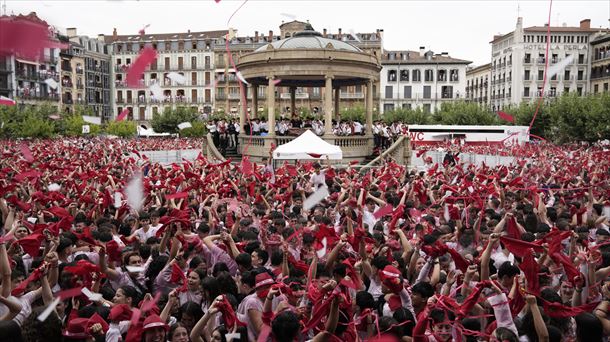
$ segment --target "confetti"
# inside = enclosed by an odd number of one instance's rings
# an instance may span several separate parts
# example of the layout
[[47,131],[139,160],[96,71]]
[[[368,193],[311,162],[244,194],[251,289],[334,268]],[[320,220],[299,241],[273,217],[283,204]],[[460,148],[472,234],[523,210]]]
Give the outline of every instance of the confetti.
[[41,312],[37,319],[42,322],[46,320],[55,309],[59,303],[60,301],[60,297],[56,298],[45,308],[45,310]]
[[136,60],[131,66],[128,70],[126,81],[129,87],[136,88],[140,86],[140,80],[146,68],[157,58],[157,54],[156,50],[150,47],[145,47],[140,54]]
[[502,111],[498,111],[497,113],[499,118],[501,119],[509,122],[514,123],[514,117],[511,115]]
[[158,83],[155,83],[149,87],[149,91],[152,93],[151,97],[156,100],[161,101],[162,101],[164,97],[162,88],[160,86]]
[[309,210],[326,198],[329,194],[329,193],[328,189],[324,186],[323,186],[319,188],[303,202],[303,209],[305,210]]
[[50,78],[49,78],[44,81],[49,87],[53,89],[57,89],[58,85],[58,84],[54,79]]
[[20,146],[20,151],[22,154],[25,160],[29,162],[33,162],[34,160],[34,158],[29,148],[26,143],[22,143]]
[[192,124],[189,122],[185,122],[178,124],[178,126],[177,127],[181,130],[188,128],[192,128]]
[[551,78],[560,72],[564,69],[571,63],[573,62],[575,58],[575,57],[574,53],[566,58],[560,61],[559,63],[555,64],[549,68],[548,69],[547,74],[547,78]]
[[237,71],[236,76],[241,82],[247,85],[249,85],[249,83],[247,82],[243,76],[240,71]]
[[134,177],[128,184],[125,190],[127,198],[127,203],[132,210],[139,211],[141,208],[144,197],[143,192],[143,186],[142,175],[139,173],[134,176]]
[[116,119],[117,122],[120,121],[124,120],[128,115],[130,111],[128,110],[130,109],[126,108],[118,115]]
[[185,76],[180,74],[176,72],[171,72],[167,75],[167,79],[168,78],[180,85],[184,85],[186,83],[186,79]]
[[7,97],[1,96],[0,97],[0,105],[12,106],[16,105],[16,101]]

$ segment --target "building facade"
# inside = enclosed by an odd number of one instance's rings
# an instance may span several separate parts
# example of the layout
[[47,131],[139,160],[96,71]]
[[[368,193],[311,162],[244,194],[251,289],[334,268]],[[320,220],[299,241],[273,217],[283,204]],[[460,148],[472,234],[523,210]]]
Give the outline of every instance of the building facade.
[[[61,85],[59,81],[59,49],[55,48],[45,48],[40,57],[34,60],[20,56],[11,55],[6,61],[7,70],[3,74],[9,74],[10,78],[6,85],[14,87],[14,90],[5,89],[5,93],[13,94],[18,104],[25,105],[38,105],[44,103],[48,103],[54,106],[59,106],[60,102]],[[38,17],[34,11],[29,14],[14,16],[13,20],[29,22],[40,24],[48,26],[46,22]],[[50,30],[49,35],[50,40],[58,42],[55,36],[56,33]],[[45,81],[50,79],[56,82],[57,87],[53,88]],[[11,73],[7,71],[14,71]]]
[[590,84],[589,88],[592,93],[609,92],[610,74],[610,34],[602,34],[591,41],[591,57]]
[[474,68],[469,68],[466,72],[466,101],[476,103],[485,108],[489,108],[490,106],[489,88],[490,89],[489,81],[491,77],[491,62]]
[[[161,114],[167,108],[175,108],[179,106],[186,106],[194,108],[201,113],[211,113],[214,105],[214,45],[218,38],[227,34],[227,30],[215,31],[192,32],[161,34],[118,35],[115,28],[112,37],[105,37],[112,55],[112,82],[114,97],[113,111],[115,116],[125,108],[130,110],[130,118],[142,124],[148,124],[156,114]],[[145,72],[138,88],[131,88],[125,83],[128,69],[133,62],[137,59],[138,55],[147,45],[157,50],[157,58]],[[163,99],[153,98],[149,87],[156,84],[160,85],[163,92]],[[181,75],[187,80],[183,85],[169,79],[168,74],[174,72]]]
[[68,44],[68,48],[61,50],[60,54],[61,82],[61,86],[62,92],[61,97],[62,111],[66,113],[75,113],[74,107],[80,105],[85,105],[85,75],[84,68],[85,64],[84,47],[78,43],[72,42],[65,36],[65,40],[61,38],[59,39]]
[[13,75],[13,69],[12,58],[9,56],[0,56],[0,96],[11,98],[15,97],[14,96]]
[[560,72],[547,80],[546,90],[542,88],[544,76],[548,26],[523,27],[523,18],[518,18],[515,30],[505,35],[495,36],[491,43],[492,47],[491,76],[491,106],[493,110],[500,110],[506,106],[543,97],[547,99],[551,99],[566,92],[576,92],[580,94],[588,93],[590,62],[589,44],[592,36],[596,35],[600,30],[591,28],[591,23],[589,19],[581,20],[579,27],[569,27],[565,24],[560,27],[550,27],[549,68],[567,58],[573,58],[572,62]]
[[[224,37],[217,39],[215,46],[215,67],[216,93],[215,112],[237,116],[240,104],[240,86],[233,65],[239,63],[240,56],[252,52],[261,47],[284,38],[292,37],[295,33],[314,29],[310,23],[296,20],[280,24],[280,31],[279,35],[270,30],[267,35],[260,34],[256,30],[253,36],[240,37],[236,35],[231,37],[228,43],[229,55],[227,51],[227,43]],[[340,40],[349,43],[365,52],[380,58],[383,50],[383,30],[379,29],[372,33],[344,33],[341,28],[335,33],[330,33],[324,28],[321,35],[325,38]],[[298,87],[295,94],[297,111],[313,113],[321,113],[323,96],[320,87]],[[362,85],[342,87],[339,92],[342,108],[359,106],[364,107],[365,95]],[[280,116],[291,116],[291,101],[290,88],[279,86],[275,87],[275,102],[279,109]],[[258,108],[254,110],[248,106],[248,111],[258,116],[266,107],[267,86],[259,86],[257,91],[258,99]],[[380,84],[375,83],[375,95]],[[252,94],[247,94],[247,99],[252,99]],[[375,102],[379,98],[375,96]]]
[[425,47],[420,47],[420,51],[387,51],[382,54],[381,89],[379,109],[381,113],[401,108],[410,109],[420,108],[424,111],[430,113],[440,108],[442,103],[465,99],[466,87],[466,68],[470,61],[453,58],[446,53],[435,54],[431,51],[425,51]]

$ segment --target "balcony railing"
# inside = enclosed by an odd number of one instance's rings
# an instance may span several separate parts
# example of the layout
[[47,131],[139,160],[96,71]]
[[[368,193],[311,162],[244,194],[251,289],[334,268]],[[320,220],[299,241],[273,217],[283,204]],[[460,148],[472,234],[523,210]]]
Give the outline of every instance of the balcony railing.
[[72,104],[73,102],[72,98],[64,96],[63,98],[62,96],[62,102],[65,104]]
[[56,81],[57,82],[59,82],[59,76],[57,73],[51,72],[29,72],[21,70],[17,72],[16,73],[16,77],[19,79],[30,80],[39,81],[43,81],[50,78]]
[[347,93],[341,92],[340,94],[340,98],[343,99],[364,99],[364,93]]
[[59,94],[41,94],[37,95],[27,94],[29,95],[24,94],[20,95],[19,94],[15,97],[19,100],[20,99],[27,100],[48,101],[59,101],[60,97]]
[[72,68],[70,64],[63,64],[62,62],[61,66],[61,70],[64,71],[71,72],[72,70]]
[[83,74],[83,68],[77,67],[75,69],[77,74]]
[[[309,94],[307,93],[295,93],[295,99],[307,99],[309,98]],[[280,99],[291,99],[290,93],[281,93],[280,95]]]

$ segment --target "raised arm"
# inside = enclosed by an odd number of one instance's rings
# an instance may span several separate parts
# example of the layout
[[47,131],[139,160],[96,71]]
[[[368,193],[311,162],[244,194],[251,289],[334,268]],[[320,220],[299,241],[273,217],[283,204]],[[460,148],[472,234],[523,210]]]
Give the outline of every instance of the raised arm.
[[533,317],[534,325],[538,337],[538,341],[543,342],[549,342],[549,335],[548,330],[542,316],[539,308],[537,304],[536,297],[532,295],[526,295],[526,301],[531,312]]

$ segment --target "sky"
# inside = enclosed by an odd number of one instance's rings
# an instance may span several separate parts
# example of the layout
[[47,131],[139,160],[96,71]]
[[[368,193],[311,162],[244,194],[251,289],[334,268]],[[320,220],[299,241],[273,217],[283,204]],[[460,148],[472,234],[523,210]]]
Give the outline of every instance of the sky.
[[[319,0],[315,1],[295,0],[239,0],[221,0],[217,3],[213,0],[60,0],[0,0],[6,7],[7,13],[24,14],[34,11],[50,24],[60,28],[77,27],[79,35],[88,35],[94,37],[100,34],[111,35],[114,27],[121,34],[135,34],[146,25],[151,24],[146,33],[162,33],[215,30],[231,27],[238,30],[238,36],[253,35],[255,30],[267,35],[270,29],[279,34],[279,25],[284,21],[298,20],[310,22],[315,29],[321,32],[323,28],[336,33],[339,27],[344,32],[374,32],[378,29],[384,29],[384,48],[388,50],[418,50],[421,45],[437,53],[448,52],[451,57],[472,61],[471,67],[490,62],[491,47],[489,43],[495,34],[513,32],[518,16],[523,17],[524,26],[542,26],[548,22],[550,0],[540,1],[527,0],[427,1],[393,0]],[[610,0],[587,1],[575,0],[553,0],[550,25],[561,26],[564,22],[569,26],[578,26],[581,19],[591,19],[591,26],[608,28],[610,15]]]

